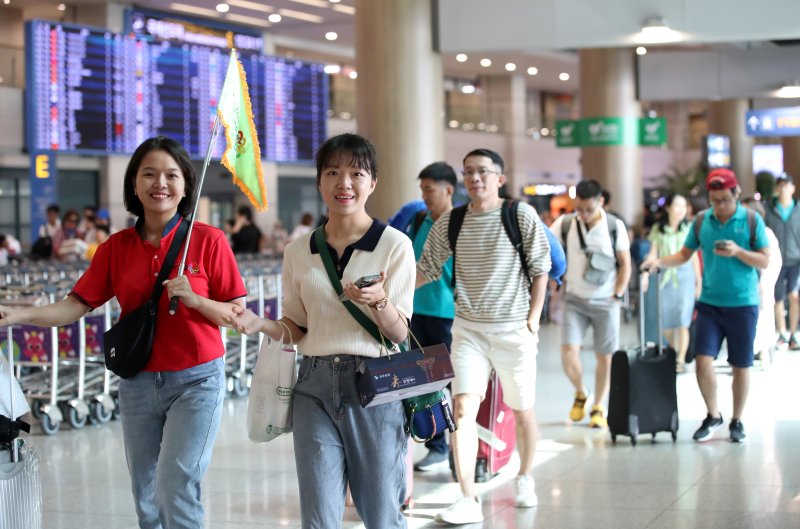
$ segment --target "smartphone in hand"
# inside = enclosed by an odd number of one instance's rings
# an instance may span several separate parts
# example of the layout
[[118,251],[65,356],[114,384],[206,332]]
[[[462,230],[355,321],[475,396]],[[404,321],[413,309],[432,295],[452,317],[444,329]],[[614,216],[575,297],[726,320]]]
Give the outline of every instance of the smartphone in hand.
[[382,278],[381,274],[375,274],[373,275],[369,275],[363,276],[356,280],[353,284],[358,288],[362,288],[370,286],[380,281]]
[[723,250],[727,249],[729,241],[725,240],[716,240],[714,244],[714,248],[718,250]]

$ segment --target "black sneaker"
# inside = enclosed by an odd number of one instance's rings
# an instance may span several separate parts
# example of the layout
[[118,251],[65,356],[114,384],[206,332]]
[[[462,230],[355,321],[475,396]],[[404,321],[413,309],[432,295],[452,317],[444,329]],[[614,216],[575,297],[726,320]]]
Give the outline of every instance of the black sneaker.
[[722,427],[724,423],[721,415],[715,419],[709,413],[702,423],[699,429],[694,433],[693,439],[698,442],[706,441],[711,438],[714,432]]
[[744,431],[743,425],[741,421],[737,419],[732,419],[729,426],[730,434],[730,441],[737,443],[742,443],[746,440],[746,435]]
[[426,456],[414,465],[414,470],[423,472],[435,470],[439,468],[443,468],[448,466],[448,454],[434,451],[429,451]]

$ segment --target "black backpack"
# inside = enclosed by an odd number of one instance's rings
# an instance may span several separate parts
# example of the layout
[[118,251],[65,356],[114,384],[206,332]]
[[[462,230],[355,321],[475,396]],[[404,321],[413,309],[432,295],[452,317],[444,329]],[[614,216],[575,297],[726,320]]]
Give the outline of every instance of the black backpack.
[[[519,202],[512,199],[506,199],[502,201],[501,212],[501,216],[504,228],[509,239],[519,255],[521,262],[522,268],[530,288],[532,281],[524,248],[520,229],[517,214]],[[467,211],[468,203],[451,209],[448,227],[448,238],[451,251],[455,263],[456,249],[456,242]],[[452,285],[455,289],[455,266],[453,270]]]
[[33,245],[31,249],[31,257],[35,259],[50,259],[52,255],[52,240],[50,236],[45,236],[37,239]]

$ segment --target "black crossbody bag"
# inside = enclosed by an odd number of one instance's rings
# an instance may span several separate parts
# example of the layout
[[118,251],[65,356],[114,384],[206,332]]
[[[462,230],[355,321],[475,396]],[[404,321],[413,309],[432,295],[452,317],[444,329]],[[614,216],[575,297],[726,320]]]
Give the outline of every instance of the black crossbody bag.
[[158,275],[150,298],[143,304],[120,320],[105,333],[103,340],[105,363],[106,367],[121,378],[130,378],[139,373],[146,365],[150,357],[155,336],[156,323],[159,301],[164,288],[162,284],[167,278],[187,233],[189,223],[186,219],[182,219]]

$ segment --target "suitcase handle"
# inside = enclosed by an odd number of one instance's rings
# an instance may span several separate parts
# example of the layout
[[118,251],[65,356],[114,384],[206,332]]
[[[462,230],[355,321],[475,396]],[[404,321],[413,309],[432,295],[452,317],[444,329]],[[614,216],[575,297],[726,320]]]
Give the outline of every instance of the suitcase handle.
[[648,290],[652,287],[654,279],[655,283],[656,301],[656,313],[658,332],[656,343],[657,352],[659,356],[664,353],[662,344],[663,340],[663,334],[661,314],[660,293],[661,284],[660,277],[661,270],[655,267],[654,271],[640,270],[639,307],[639,326],[640,348],[640,356],[644,358],[647,346],[645,338],[645,319],[646,315],[645,304],[645,291],[641,287],[642,281],[646,274],[653,276],[648,283]]

